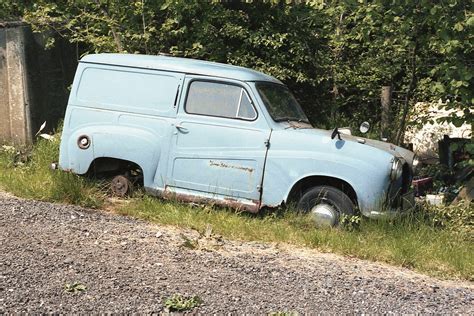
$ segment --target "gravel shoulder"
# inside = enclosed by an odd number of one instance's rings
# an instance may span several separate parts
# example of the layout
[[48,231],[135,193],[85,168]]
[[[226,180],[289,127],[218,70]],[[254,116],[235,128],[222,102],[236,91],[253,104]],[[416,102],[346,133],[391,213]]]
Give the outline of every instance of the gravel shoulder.
[[[60,312],[64,313],[93,312],[164,312],[163,301],[172,294],[198,295],[204,303],[190,312],[202,314],[242,313],[263,314],[279,311],[288,311],[300,313],[455,313],[474,314],[474,283],[442,281],[418,274],[405,269],[309,250],[269,244],[232,241],[215,238],[201,238],[196,249],[182,247],[184,239],[196,240],[199,236],[197,232],[161,226],[103,211],[91,210],[74,206],[19,199],[0,192],[0,313],[35,312]],[[87,287],[85,292],[69,293],[64,290],[65,283],[79,282]]]

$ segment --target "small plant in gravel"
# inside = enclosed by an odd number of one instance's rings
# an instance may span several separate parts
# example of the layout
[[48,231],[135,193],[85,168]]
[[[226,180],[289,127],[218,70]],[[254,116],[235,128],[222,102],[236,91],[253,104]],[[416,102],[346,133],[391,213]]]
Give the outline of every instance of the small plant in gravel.
[[203,302],[201,298],[197,296],[184,296],[178,293],[176,293],[169,297],[165,300],[164,305],[167,310],[171,312],[176,311],[181,311],[190,310],[202,304],[202,302]]
[[181,247],[189,249],[194,250],[199,248],[199,244],[197,240],[193,239],[188,237],[183,234],[181,234],[181,238],[183,239],[183,244],[182,242]]
[[201,250],[212,251],[221,248],[224,244],[222,236],[214,233],[211,225],[207,224],[205,229],[204,232],[200,233],[200,236],[198,240],[198,243]]
[[221,248],[224,244],[222,236],[213,233],[212,226],[208,224],[203,232],[201,232],[198,238],[190,238],[181,233],[181,237],[183,240],[183,244],[182,242],[181,247],[193,250],[198,250],[196,249],[207,251],[212,251]]
[[277,311],[275,312],[271,312],[267,315],[272,316],[296,316],[299,314],[296,312],[281,311]]
[[70,293],[75,293],[82,292],[86,291],[86,286],[83,284],[79,282],[75,282],[73,283],[66,283],[65,288],[65,292]]

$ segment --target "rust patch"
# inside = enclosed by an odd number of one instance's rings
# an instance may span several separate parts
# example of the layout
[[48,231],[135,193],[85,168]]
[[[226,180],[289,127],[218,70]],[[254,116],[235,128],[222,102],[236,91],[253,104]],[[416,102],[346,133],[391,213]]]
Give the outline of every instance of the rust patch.
[[209,164],[211,165],[209,166],[214,166],[218,167],[234,169],[241,170],[251,173],[255,170],[252,168],[242,166],[232,165],[227,164],[223,162],[218,162],[211,160],[210,160]]
[[175,199],[179,201],[186,202],[204,204],[209,204],[216,205],[224,207],[229,207],[238,211],[244,211],[252,213],[257,213],[260,208],[260,202],[252,199],[252,205],[242,203],[237,200],[233,198],[226,198],[223,200],[213,199],[211,198],[199,197],[191,195],[166,191],[162,195],[163,198],[170,199]]

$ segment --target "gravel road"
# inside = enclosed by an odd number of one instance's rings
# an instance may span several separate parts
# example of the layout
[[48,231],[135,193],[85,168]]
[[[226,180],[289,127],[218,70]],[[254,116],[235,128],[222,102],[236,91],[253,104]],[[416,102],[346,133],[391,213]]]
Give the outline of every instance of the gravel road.
[[[184,236],[193,240],[199,236],[196,232],[160,226],[110,213],[72,206],[19,199],[0,193],[0,313],[35,312],[60,312],[65,313],[92,312],[164,312],[163,301],[172,294],[197,295],[203,300],[202,305],[193,309],[190,313],[209,314],[266,314],[279,311],[303,313],[459,313],[474,314],[474,287],[472,283],[439,281],[404,269],[308,250],[258,243],[237,242],[202,237],[196,250],[183,247]],[[86,287],[85,291],[74,293],[65,292],[65,284],[78,282]]]

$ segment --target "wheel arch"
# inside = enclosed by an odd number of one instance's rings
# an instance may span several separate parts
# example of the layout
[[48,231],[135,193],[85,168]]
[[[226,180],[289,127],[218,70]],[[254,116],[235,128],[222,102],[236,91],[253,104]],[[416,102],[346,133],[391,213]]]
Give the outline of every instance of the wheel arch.
[[335,177],[319,175],[311,175],[300,179],[295,183],[293,185],[287,196],[286,203],[287,204],[297,203],[298,199],[309,189],[316,186],[321,185],[325,185],[333,187],[339,189],[345,193],[349,197],[356,207],[358,207],[358,199],[357,194],[352,185],[346,181],[342,179]]
[[143,168],[139,163],[132,161],[124,159],[113,157],[95,157],[91,162],[87,171],[87,174],[91,174],[103,172],[113,172],[122,170],[126,169],[135,168],[140,169],[141,172],[143,172]]

